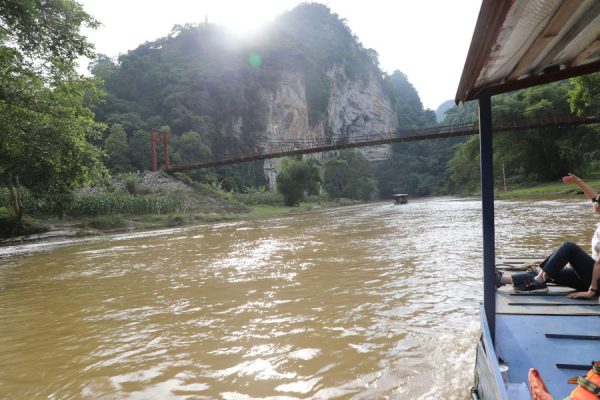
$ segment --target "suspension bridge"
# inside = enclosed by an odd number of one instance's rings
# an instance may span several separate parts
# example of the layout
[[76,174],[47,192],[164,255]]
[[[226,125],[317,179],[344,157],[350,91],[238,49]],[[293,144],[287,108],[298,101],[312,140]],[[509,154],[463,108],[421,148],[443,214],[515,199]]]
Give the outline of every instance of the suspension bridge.
[[[479,133],[478,121],[466,123],[417,129],[400,132],[372,133],[367,135],[326,137],[317,139],[284,139],[268,141],[266,145],[255,151],[244,153],[219,154],[209,159],[198,162],[174,166],[167,164],[165,170],[170,173],[228,165],[267,159],[284,157],[346,149],[432,139],[447,138],[474,135]],[[556,127],[570,127],[600,123],[600,116],[570,116],[558,118],[552,115],[540,118],[530,118],[494,122],[494,132],[508,132]]]

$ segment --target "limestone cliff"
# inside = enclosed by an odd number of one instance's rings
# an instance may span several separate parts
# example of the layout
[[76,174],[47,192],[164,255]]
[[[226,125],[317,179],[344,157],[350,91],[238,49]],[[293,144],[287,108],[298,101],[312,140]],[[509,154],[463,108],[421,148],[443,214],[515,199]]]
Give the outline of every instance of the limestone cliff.
[[[394,131],[397,125],[396,115],[389,99],[383,91],[381,78],[375,70],[371,71],[365,79],[349,79],[343,67],[336,66],[326,71],[330,86],[329,101],[326,118],[314,126],[310,126],[308,105],[306,95],[304,77],[301,72],[289,72],[284,75],[274,91],[262,90],[262,97],[267,105],[266,126],[264,137],[260,140],[262,149],[267,149],[272,141],[323,139],[329,137],[356,137]],[[371,161],[385,160],[391,156],[391,149],[389,145],[360,148],[360,150]],[[264,162],[264,172],[270,187],[274,187],[279,160],[271,159]],[[320,158],[324,155],[315,155]]]

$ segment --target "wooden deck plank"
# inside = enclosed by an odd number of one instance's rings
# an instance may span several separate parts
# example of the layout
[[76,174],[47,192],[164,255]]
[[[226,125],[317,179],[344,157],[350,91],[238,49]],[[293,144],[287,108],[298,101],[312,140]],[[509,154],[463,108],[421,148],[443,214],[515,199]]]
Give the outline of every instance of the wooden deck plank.
[[[511,383],[527,382],[527,374],[530,368],[537,368],[554,398],[559,399],[565,398],[575,386],[567,383],[568,378],[584,374],[582,370],[563,368],[557,368],[557,365],[567,365],[577,366],[590,365],[591,361],[600,359],[600,347],[597,340],[587,340],[580,338],[586,336],[593,336],[600,332],[600,318],[596,316],[519,315],[498,315],[497,319],[496,348],[498,355],[509,367],[509,379]],[[571,336],[581,336],[575,339]],[[545,336],[550,333],[550,337]]]
[[516,296],[511,292],[509,288],[501,288],[497,293],[497,314],[528,315],[575,315],[600,316],[600,305],[597,299],[588,300],[570,299],[564,295],[557,295],[560,293],[568,293],[571,289],[562,287],[552,287],[549,295],[538,295]]

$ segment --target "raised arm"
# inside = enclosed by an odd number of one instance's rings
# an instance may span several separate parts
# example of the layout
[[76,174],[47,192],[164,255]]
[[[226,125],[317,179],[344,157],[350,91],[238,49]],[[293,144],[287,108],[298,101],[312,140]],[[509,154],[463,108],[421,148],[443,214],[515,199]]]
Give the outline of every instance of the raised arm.
[[583,190],[587,197],[593,200],[597,198],[598,193],[590,187],[582,180],[574,174],[568,173],[568,175],[562,178],[564,184],[575,184],[579,186]]

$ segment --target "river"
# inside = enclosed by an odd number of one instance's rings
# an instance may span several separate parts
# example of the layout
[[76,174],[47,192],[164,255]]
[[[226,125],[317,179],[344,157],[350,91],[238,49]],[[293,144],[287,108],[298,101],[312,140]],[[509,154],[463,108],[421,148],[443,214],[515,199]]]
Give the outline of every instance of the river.
[[[472,382],[476,339],[479,331],[478,304],[482,298],[481,213],[478,199],[438,198],[412,201],[399,207],[387,202],[318,210],[269,219],[210,224],[73,241],[29,244],[0,248],[0,399],[215,399],[238,400],[261,399],[466,399]],[[588,202],[582,200],[496,201],[496,254],[541,256],[566,239],[580,243],[587,249],[597,221]]]

